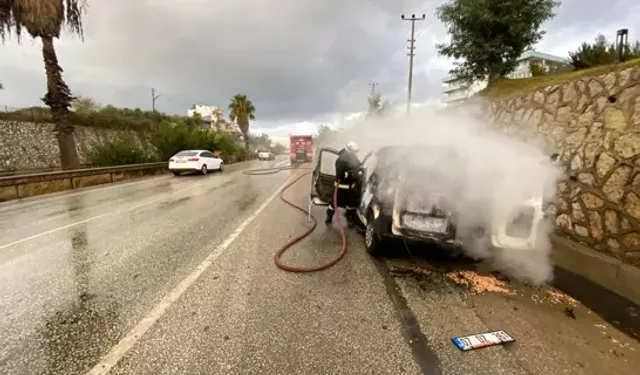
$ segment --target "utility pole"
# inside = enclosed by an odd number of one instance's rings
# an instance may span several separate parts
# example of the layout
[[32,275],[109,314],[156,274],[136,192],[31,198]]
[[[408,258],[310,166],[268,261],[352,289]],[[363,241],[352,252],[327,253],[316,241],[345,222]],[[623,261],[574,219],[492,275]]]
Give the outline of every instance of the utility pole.
[[378,84],[378,82],[374,82],[376,81],[369,83],[369,84],[371,87],[371,95],[373,96],[375,92],[375,88]]
[[408,56],[410,57],[409,64],[408,90],[407,105],[407,114],[410,114],[410,110],[412,98],[412,83],[413,67],[415,44],[415,22],[425,20],[425,14],[418,18],[417,19],[415,14],[411,14],[411,18],[405,18],[404,14],[400,16],[402,20],[409,21],[411,22],[411,36],[409,40],[410,43]]
[[160,94],[156,94],[156,92],[154,88],[151,89],[152,105],[152,111],[155,112],[155,102],[157,98],[161,96]]

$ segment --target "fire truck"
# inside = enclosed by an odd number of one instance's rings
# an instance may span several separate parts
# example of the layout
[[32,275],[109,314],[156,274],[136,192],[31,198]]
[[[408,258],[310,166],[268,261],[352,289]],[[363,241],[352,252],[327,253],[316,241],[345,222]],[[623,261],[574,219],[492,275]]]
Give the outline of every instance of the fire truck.
[[312,161],[313,157],[313,150],[312,135],[290,135],[290,155],[291,163],[299,163],[308,162]]

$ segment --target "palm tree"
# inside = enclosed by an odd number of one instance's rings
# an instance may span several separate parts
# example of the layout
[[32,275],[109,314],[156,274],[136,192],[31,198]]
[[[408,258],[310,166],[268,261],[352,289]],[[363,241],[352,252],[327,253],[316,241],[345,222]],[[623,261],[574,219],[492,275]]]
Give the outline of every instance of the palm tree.
[[53,41],[54,38],[59,38],[62,27],[66,25],[68,30],[82,37],[83,36],[82,17],[86,8],[86,0],[5,0],[0,2],[0,38],[4,44],[7,36],[14,31],[19,43],[21,35],[24,29],[32,38],[40,38],[42,42],[42,50],[47,80],[47,92],[42,100],[46,105],[50,107],[60,151],[60,161],[62,169],[72,169],[80,166],[74,138],[74,129],[69,120],[70,108],[73,97],[69,88],[62,78],[63,69],[59,65]]
[[245,140],[245,148],[249,149],[249,120],[255,120],[255,108],[253,104],[246,95],[241,94],[237,94],[232,98],[228,107],[229,111],[229,117],[231,121],[236,121]]

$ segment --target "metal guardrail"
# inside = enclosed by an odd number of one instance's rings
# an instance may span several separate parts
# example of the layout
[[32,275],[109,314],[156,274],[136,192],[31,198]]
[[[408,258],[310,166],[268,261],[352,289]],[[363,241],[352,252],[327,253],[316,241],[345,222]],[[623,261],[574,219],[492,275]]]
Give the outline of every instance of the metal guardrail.
[[[107,167],[89,168],[85,168],[73,170],[57,170],[33,173],[26,173],[7,175],[0,175],[0,188],[15,186],[15,198],[22,198],[21,186],[32,183],[66,180],[69,180],[69,189],[76,189],[76,178],[104,175],[109,175],[109,184],[114,182],[114,174],[118,173],[134,171],[139,171],[142,177],[142,171],[155,170],[168,170],[168,162],[158,162],[154,163],[134,164],[128,165]],[[226,164],[234,164],[239,162],[250,161],[256,159],[256,155],[247,155],[242,157],[234,156],[223,158]]]
[[[0,171],[0,177],[11,176],[23,175],[28,174],[33,174],[44,173],[48,172],[61,171],[61,168],[57,167],[49,167],[47,168],[33,168],[22,170],[10,170]],[[82,166],[80,167],[84,167],[86,166]]]
[[158,170],[168,169],[168,162],[137,164],[109,167],[89,168],[73,170],[56,171],[40,173],[26,174],[0,177],[0,187],[15,186],[17,198],[21,197],[19,186],[32,183],[62,180],[69,180],[71,190],[75,189],[76,185],[74,180],[75,178],[100,175],[109,175],[110,182],[113,182],[113,174],[118,173],[131,171]]

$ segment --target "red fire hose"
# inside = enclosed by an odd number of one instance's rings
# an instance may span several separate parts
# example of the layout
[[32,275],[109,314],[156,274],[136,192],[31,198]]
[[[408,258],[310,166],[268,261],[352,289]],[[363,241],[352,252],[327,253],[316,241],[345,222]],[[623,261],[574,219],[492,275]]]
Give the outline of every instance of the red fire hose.
[[[284,192],[304,177],[313,172],[306,172],[299,176],[282,188],[279,195],[280,199],[287,204],[312,218],[313,222],[311,227],[281,247],[275,254],[274,261],[277,267],[288,272],[303,273],[317,272],[328,269],[340,261],[346,253],[347,249],[346,237],[338,210],[337,197],[338,188],[334,188],[333,199],[334,212],[336,213],[338,227],[342,241],[341,251],[336,257],[325,263],[317,266],[290,266],[282,263],[281,258],[285,252],[297,243],[308,236],[314,231],[318,224],[317,219],[310,211],[296,204],[284,197]],[[246,170],[242,172],[247,175],[261,175],[274,174],[285,170],[298,169],[309,169],[307,168],[278,167],[272,168]]]

